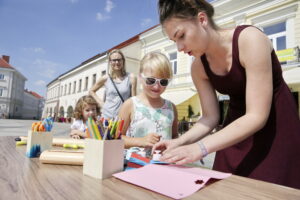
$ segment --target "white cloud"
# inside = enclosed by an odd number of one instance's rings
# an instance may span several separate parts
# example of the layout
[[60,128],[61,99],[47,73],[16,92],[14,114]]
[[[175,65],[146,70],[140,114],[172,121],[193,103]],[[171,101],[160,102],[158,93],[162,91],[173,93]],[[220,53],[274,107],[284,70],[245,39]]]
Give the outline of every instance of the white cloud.
[[141,26],[144,27],[148,26],[148,25],[152,24],[152,19],[150,18],[144,18],[146,19],[142,19]]
[[58,68],[62,66],[62,65],[51,61],[39,59],[36,59],[33,63],[36,67],[36,69],[40,69],[37,72],[37,74],[43,77],[50,78],[50,79],[55,78],[57,71]]
[[96,19],[99,21],[104,21],[110,18],[110,15],[108,13],[112,12],[111,11],[115,6],[115,5],[112,0],[106,0],[106,4],[104,9],[105,11],[105,13],[101,12],[103,13],[100,12],[96,13]]
[[80,0],[68,0],[72,3],[76,3]]
[[105,10],[107,13],[111,12],[111,11],[115,6],[113,2],[111,1],[113,0],[106,0],[106,3]]
[[43,80],[38,80],[34,82],[35,85],[40,86],[45,86],[46,84],[47,83]]
[[96,19],[99,21],[103,21],[109,19],[110,17],[110,16],[103,14],[99,12],[96,14]]
[[32,52],[37,53],[45,53],[46,52],[43,48],[39,47],[29,47],[27,48],[23,48],[24,51]]
[[37,53],[44,53],[46,51],[42,48],[38,47],[37,48],[33,48],[33,51]]

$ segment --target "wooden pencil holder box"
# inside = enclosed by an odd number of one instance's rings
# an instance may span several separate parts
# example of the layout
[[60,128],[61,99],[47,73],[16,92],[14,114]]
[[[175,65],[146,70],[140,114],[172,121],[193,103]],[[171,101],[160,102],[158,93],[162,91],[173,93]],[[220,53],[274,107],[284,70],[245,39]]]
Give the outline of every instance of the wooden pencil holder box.
[[53,134],[52,132],[34,132],[30,130],[28,131],[27,144],[26,156],[30,158],[34,157],[38,157],[42,152],[48,149],[51,149],[52,146]]
[[124,162],[124,158],[123,154],[124,150],[124,140],[98,140],[86,138],[85,141],[84,157],[83,168],[83,174],[99,179],[103,179],[111,177],[115,173],[123,171]]

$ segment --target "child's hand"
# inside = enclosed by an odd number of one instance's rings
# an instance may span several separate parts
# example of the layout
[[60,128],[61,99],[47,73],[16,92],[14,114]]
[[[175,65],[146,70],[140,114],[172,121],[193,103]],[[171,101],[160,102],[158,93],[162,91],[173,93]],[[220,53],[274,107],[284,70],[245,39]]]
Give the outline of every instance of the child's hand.
[[70,137],[74,139],[78,139],[85,138],[85,133],[81,131],[74,129],[73,128],[70,134]]
[[160,141],[161,136],[155,133],[149,133],[149,134],[142,138],[141,137],[142,142],[141,143],[143,147],[148,148],[146,147],[151,147],[155,144]]
[[81,139],[79,135],[71,135],[72,139]]

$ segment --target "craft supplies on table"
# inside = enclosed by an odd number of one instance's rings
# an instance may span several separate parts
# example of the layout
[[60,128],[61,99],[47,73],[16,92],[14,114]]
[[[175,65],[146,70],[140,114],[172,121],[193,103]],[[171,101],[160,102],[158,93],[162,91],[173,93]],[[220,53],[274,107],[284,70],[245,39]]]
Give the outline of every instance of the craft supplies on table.
[[[65,138],[56,137],[53,137],[52,142],[52,146],[60,146],[62,147],[66,144],[73,145],[78,145],[78,147],[83,148],[84,148],[84,140],[82,139]],[[27,143],[27,136],[21,136],[17,138],[14,139],[16,140],[16,145],[26,145]],[[21,142],[19,143],[17,143],[17,142]]]
[[31,158],[34,157],[38,157],[40,153],[46,150],[51,148],[52,146],[53,132],[52,134],[51,130],[53,126],[53,122],[51,118],[47,118],[40,122],[36,122],[32,124],[31,128],[32,129],[28,131],[27,144],[26,156]]
[[84,155],[83,151],[74,151],[56,150],[47,150],[43,152],[42,152],[39,159],[41,163],[48,164],[55,164],[74,165],[83,165]]
[[130,170],[114,174],[113,176],[122,180],[139,186],[157,192],[175,199],[181,199],[186,197],[196,192],[206,184],[209,179],[223,179],[227,178],[232,175],[229,173],[224,173],[207,169],[186,167],[177,165],[160,165],[150,164],[143,167],[134,170]]
[[103,179],[111,177],[113,173],[119,172],[123,170],[124,162],[124,140],[98,140],[86,138],[85,141],[84,157],[83,170],[83,174],[99,179]]

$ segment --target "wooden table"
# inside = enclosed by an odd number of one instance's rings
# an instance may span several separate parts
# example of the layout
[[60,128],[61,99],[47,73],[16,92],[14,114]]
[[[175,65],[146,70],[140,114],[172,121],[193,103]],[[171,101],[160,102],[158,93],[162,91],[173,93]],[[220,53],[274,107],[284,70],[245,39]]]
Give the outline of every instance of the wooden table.
[[[56,199],[54,200],[65,199],[69,200],[78,199],[88,200],[93,199],[140,199],[144,200],[151,199],[170,199],[167,197],[143,188],[124,182],[113,177],[105,180],[99,180],[83,175],[82,170],[82,166],[56,165],[40,163],[39,158],[32,158],[30,159],[25,156],[26,146],[15,146],[14,137],[9,136],[5,137],[0,137],[0,199]],[[276,199],[280,200],[285,199],[300,199],[300,190],[295,189],[265,182],[237,176],[234,175],[226,179],[215,182],[205,187],[186,199],[231,199],[229,200],[238,199],[244,200],[249,199]]]

